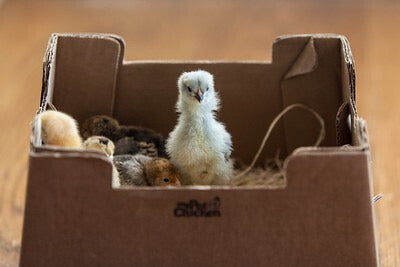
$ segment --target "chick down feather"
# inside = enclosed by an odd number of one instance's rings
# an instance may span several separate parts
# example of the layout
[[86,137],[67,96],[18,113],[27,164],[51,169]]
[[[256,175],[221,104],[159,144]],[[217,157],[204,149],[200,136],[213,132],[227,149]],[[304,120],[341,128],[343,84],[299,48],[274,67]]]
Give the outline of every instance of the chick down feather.
[[171,159],[172,164],[176,166],[181,175],[182,184],[210,185],[223,184],[227,184],[232,175],[233,167],[232,161],[230,158],[232,147],[231,135],[227,131],[224,125],[215,118],[215,113],[219,108],[220,101],[217,93],[214,88],[213,76],[205,71],[199,70],[190,72],[183,73],[178,80],[179,95],[177,105],[177,109],[180,114],[177,124],[167,140],[166,149]]

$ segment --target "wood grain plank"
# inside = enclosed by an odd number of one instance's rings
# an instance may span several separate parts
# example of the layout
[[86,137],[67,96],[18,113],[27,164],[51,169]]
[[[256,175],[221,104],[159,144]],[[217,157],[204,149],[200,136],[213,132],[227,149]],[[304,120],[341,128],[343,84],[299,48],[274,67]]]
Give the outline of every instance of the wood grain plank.
[[400,161],[400,142],[397,137],[400,133],[400,99],[397,86],[400,82],[400,50],[398,49],[400,37],[396,30],[400,24],[399,9],[391,6],[380,6],[372,5],[368,11],[369,17],[368,24],[369,32],[366,44],[367,55],[365,64],[361,66],[365,72],[359,78],[359,106],[361,113],[367,118],[372,151],[374,186],[375,192],[384,193],[384,198],[376,204],[377,225],[379,234],[380,256],[382,266],[400,266]]

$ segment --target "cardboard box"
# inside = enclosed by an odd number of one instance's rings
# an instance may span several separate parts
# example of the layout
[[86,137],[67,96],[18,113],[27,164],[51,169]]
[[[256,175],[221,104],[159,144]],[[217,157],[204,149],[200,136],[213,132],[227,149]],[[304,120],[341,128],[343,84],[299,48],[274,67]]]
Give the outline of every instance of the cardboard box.
[[50,40],[44,61],[43,89],[41,100],[41,111],[51,102],[60,110],[69,113],[81,122],[92,115],[104,114],[116,117],[122,124],[134,124],[152,128],[167,135],[176,123],[175,104],[177,97],[176,80],[181,72],[201,68],[209,71],[215,75],[216,87],[222,97],[222,109],[219,116],[233,136],[235,157],[249,163],[254,155],[269,124],[284,107],[294,103],[303,103],[314,109],[325,119],[326,137],[321,148],[310,148],[318,136],[319,125],[311,115],[301,110],[289,113],[275,130],[262,156],[262,160],[273,156],[278,148],[287,157],[285,162],[286,188],[273,190],[260,187],[245,188],[220,186],[210,187],[192,186],[175,188],[141,187],[129,189],[113,189],[111,185],[112,165],[105,155],[94,152],[41,146],[40,127],[33,127],[21,259],[21,266],[378,266],[373,210],[369,147],[364,121],[357,116],[355,102],[355,78],[352,55],[346,38],[339,35],[297,35],[280,37],[273,43],[273,62],[221,61],[166,62],[160,61],[124,61],[124,42],[119,36],[102,34],[54,34]]

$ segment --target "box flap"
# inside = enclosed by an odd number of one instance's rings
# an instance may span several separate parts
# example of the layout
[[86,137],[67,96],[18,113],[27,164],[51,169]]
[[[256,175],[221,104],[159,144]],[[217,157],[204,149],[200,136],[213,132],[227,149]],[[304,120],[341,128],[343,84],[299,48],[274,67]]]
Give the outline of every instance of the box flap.
[[314,45],[314,38],[311,37],[296,60],[292,65],[289,70],[285,75],[285,79],[287,79],[300,75],[309,73],[313,71],[317,67],[318,61],[318,60]]
[[[337,111],[343,104],[350,101],[346,96],[351,95],[350,90],[350,84],[347,83],[348,79],[348,72],[343,70],[342,62],[351,58],[351,54],[349,55],[343,52],[345,39],[343,36],[326,34],[328,35],[304,35],[292,36],[278,39],[274,47],[278,48],[279,54],[289,51],[295,51],[300,44],[303,44],[297,55],[293,57],[292,61],[288,61],[288,69],[280,82],[280,86],[282,95],[282,107],[284,108],[292,104],[299,103],[305,104],[317,111],[324,119],[326,126],[326,138],[322,145],[327,146],[342,145],[338,143],[338,135],[342,141],[350,141],[350,136],[349,127],[345,120],[337,120]],[[283,121],[285,138],[286,149],[288,154],[298,147],[310,145],[315,141],[319,131],[319,126],[316,120],[304,111],[299,110],[286,115]],[[283,56],[276,55],[277,60]],[[347,90],[348,92],[345,96],[343,92]],[[341,114],[342,116],[346,117],[346,114]]]
[[71,115],[79,121],[96,114],[103,114],[112,115],[113,109],[117,76],[119,67],[122,63],[123,58],[124,44],[121,38],[117,36],[108,34],[53,34],[50,39],[44,62],[43,88],[42,89],[41,106],[43,109],[48,102],[52,102],[56,108],[65,112]]

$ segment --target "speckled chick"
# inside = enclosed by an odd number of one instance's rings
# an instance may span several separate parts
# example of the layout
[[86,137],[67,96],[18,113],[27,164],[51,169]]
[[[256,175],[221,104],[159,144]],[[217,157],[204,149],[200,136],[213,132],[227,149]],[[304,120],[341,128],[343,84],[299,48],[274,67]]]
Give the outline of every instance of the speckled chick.
[[115,146],[115,155],[125,155],[129,154],[134,155],[139,153],[140,151],[140,149],[139,142],[135,141],[132,137],[124,137],[116,141]]
[[92,149],[104,152],[106,154],[109,156],[113,156],[115,148],[114,144],[111,140],[106,137],[102,136],[93,136],[86,139],[83,143],[83,147],[87,149]]
[[138,154],[134,156],[132,155],[118,155],[113,157],[114,166],[117,170],[119,174],[119,181],[121,186],[147,186],[148,184],[144,174],[144,169],[143,167],[145,162],[151,160],[151,158],[143,155]]
[[119,155],[114,157],[114,163],[119,175],[120,183],[123,187],[125,185],[142,186],[180,186],[180,177],[176,170],[168,160],[164,158],[154,158],[138,154],[136,155]]
[[50,110],[42,112],[38,115],[37,119],[39,119],[41,124],[41,135],[43,144],[57,146],[73,148],[81,148],[82,144],[82,139],[79,133],[78,126],[77,122],[69,115],[62,112]]
[[158,151],[154,143],[141,142],[137,141],[132,137],[125,137],[118,140],[115,145],[115,155],[117,155],[132,154],[130,155],[140,154],[152,157],[157,157],[158,155]]

